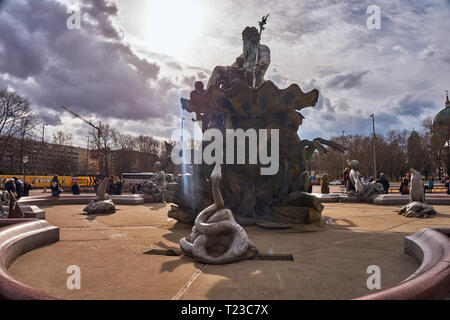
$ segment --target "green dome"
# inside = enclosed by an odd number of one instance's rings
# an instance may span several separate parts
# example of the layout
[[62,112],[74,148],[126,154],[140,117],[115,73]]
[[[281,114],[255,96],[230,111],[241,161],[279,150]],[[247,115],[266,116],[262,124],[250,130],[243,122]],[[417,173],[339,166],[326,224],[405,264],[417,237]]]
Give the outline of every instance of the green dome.
[[420,137],[417,131],[413,130],[410,135],[410,138],[419,137]]
[[439,112],[436,116],[434,120],[434,125],[445,126],[450,126],[450,107],[446,107],[446,108]]

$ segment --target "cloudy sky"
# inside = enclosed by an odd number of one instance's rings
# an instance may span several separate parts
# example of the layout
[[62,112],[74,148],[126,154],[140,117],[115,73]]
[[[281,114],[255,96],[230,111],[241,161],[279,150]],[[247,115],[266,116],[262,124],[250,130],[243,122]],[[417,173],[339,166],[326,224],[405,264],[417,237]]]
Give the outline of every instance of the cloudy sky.
[[[266,76],[281,88],[297,82],[305,92],[317,87],[321,93],[316,108],[304,109],[305,121],[299,132],[301,138],[311,139],[317,137],[330,138],[346,130],[346,134],[371,133],[371,112],[375,113],[377,130],[383,134],[392,129],[417,129],[425,117],[434,115],[444,107],[445,90],[450,88],[450,0],[384,0],[380,1],[334,0],[231,0],[223,1],[199,0],[0,0],[0,88],[10,88],[30,99],[37,117],[48,122],[46,138],[58,130],[73,133],[76,145],[84,145],[89,128],[60,108],[64,104],[87,118],[111,124],[125,133],[170,137],[172,131],[180,125],[180,97],[188,97],[195,81],[207,79],[215,65],[230,65],[241,52],[241,32],[246,25],[257,26],[257,22],[266,12],[271,14],[262,42],[271,48],[272,61]],[[366,23],[368,16],[367,9],[372,4],[381,8],[381,29],[368,30]],[[81,29],[69,30],[66,23],[73,10],[80,10]],[[192,128],[193,123],[189,120],[185,126]],[[184,114],[188,120],[193,116]]]

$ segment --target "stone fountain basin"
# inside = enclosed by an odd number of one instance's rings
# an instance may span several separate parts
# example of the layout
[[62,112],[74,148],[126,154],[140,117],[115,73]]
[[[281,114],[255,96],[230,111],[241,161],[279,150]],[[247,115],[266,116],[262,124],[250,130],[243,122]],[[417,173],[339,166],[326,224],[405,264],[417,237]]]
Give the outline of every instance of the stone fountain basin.
[[[367,289],[366,281],[369,276],[366,272],[368,265],[378,265],[381,269],[381,289],[389,289],[414,274],[418,267],[415,260],[404,253],[405,236],[410,236],[425,227],[449,226],[450,208],[446,206],[436,206],[438,213],[433,219],[407,219],[396,214],[397,206],[377,206],[365,204],[331,203],[325,205],[324,215],[328,223],[321,225],[298,225],[291,229],[279,230],[267,230],[254,226],[245,228],[250,238],[262,253],[292,254],[295,261],[267,261],[249,260],[227,265],[202,265],[185,256],[149,255],[144,253],[152,249],[178,249],[178,240],[190,232],[191,226],[179,223],[166,216],[171,205],[157,204],[132,206],[119,204],[114,215],[88,217],[82,214],[83,205],[60,205],[46,208],[47,220],[50,224],[59,228],[60,241],[27,252],[13,260],[6,271],[9,278],[40,292],[44,291],[51,296],[67,299],[351,299],[379,292]],[[71,265],[79,265],[81,272],[81,290],[70,290],[66,287],[67,269]]]

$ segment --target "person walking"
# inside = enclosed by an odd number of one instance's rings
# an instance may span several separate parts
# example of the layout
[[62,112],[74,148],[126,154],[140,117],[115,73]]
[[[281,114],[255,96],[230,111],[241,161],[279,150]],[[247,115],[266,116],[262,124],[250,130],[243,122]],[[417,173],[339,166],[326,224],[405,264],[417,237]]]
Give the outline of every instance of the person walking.
[[351,169],[347,168],[344,170],[343,177],[343,183],[345,187],[346,189],[347,187],[347,183],[349,179],[349,176],[350,170]]
[[324,194],[329,194],[330,191],[329,186],[328,178],[327,174],[323,174],[323,175],[320,182],[321,186],[321,193]]
[[385,177],[385,174],[383,173],[380,174],[380,179],[377,180],[378,183],[382,184],[384,190],[384,194],[385,193],[387,194],[389,191],[390,185],[388,181]]
[[117,176],[114,178],[115,182],[114,181],[115,189],[115,194],[117,195],[121,195],[122,193],[123,184],[119,177]]
[[6,180],[5,185],[5,191],[8,191],[13,194],[16,194],[16,189],[15,182],[13,178],[10,178]]
[[62,191],[58,177],[58,175],[56,174],[54,174],[53,178],[50,185],[51,186],[51,190],[52,196],[59,196]]
[[96,193],[99,185],[100,183],[98,178],[96,176],[94,179],[94,193]]
[[428,186],[427,190],[432,193],[434,186],[434,180],[435,179],[431,178],[428,184]]
[[29,196],[29,192],[32,188],[31,184],[27,182],[24,183],[24,188],[23,195],[24,197],[28,197]]
[[404,177],[399,189],[399,192],[403,195],[408,195],[409,193],[409,182],[407,177]]
[[23,195],[24,190],[24,186],[22,181],[17,178],[19,177],[13,177],[16,190],[16,198],[17,200],[21,198]]
[[136,194],[137,192],[136,185],[135,184],[131,184],[131,194]]
[[78,184],[77,181],[73,181],[72,184],[71,191],[72,189],[72,194],[75,195],[80,195],[80,189]]
[[116,193],[115,188],[115,185],[114,176],[110,176],[109,180],[108,178],[107,187],[107,193],[111,195],[117,194]]

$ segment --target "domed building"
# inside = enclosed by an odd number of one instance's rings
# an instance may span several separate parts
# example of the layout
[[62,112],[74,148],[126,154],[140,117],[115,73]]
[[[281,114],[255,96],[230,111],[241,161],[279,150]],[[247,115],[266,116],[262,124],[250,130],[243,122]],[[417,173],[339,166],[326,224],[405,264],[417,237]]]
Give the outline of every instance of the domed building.
[[438,113],[435,118],[433,122],[432,143],[436,151],[437,149],[437,155],[439,163],[439,178],[445,175],[450,176],[450,102],[447,90],[446,97],[445,108]]

